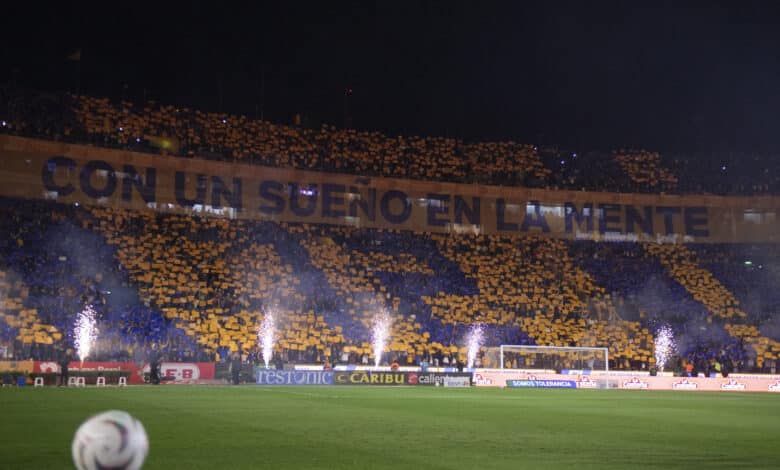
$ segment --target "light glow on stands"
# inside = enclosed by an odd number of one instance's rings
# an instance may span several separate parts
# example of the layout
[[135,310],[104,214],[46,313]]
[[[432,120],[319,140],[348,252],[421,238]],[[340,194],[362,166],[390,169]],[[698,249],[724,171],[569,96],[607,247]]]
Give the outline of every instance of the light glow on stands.
[[74,342],[80,362],[83,363],[85,359],[89,354],[97,335],[96,320],[96,313],[92,306],[87,305],[77,316],[74,328]]

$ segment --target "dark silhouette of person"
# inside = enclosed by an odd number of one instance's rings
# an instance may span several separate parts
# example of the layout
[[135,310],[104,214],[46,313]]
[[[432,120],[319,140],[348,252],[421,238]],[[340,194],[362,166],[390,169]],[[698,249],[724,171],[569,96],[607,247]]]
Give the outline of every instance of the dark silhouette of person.
[[72,359],[72,350],[68,348],[62,352],[59,358],[58,363],[60,370],[59,382],[59,386],[67,386],[69,377],[69,364]]
[[230,366],[231,373],[232,377],[232,381],[233,385],[238,385],[240,381],[241,361],[241,356],[238,352],[234,352],[231,359]]
[[160,375],[161,359],[160,354],[156,351],[152,351],[149,364],[150,368],[150,374],[149,379],[150,383],[156,385],[160,384]]

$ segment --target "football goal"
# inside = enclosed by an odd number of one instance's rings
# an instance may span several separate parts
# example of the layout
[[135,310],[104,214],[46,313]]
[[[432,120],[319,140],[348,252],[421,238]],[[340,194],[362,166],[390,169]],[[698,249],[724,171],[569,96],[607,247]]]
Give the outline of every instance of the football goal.
[[575,347],[553,346],[501,345],[497,347],[486,348],[483,364],[484,367],[504,369],[535,370],[551,373],[560,373],[565,372],[585,377],[605,387],[609,387],[609,353],[607,347]]

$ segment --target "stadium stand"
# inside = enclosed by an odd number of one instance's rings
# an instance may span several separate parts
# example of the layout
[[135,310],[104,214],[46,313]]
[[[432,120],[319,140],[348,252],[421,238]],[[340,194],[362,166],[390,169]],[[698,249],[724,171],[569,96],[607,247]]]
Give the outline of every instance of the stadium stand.
[[[256,328],[265,310],[274,309],[283,320],[278,349],[290,362],[320,362],[346,353],[352,363],[371,355],[369,330],[374,313],[386,309],[394,319],[390,354],[407,364],[425,358],[458,357],[467,324],[478,322],[489,325],[493,342],[550,345],[609,345],[615,368],[652,367],[653,322],[661,318],[683,331],[706,311],[705,322],[729,335],[726,341],[690,343],[688,354],[730,355],[746,369],[750,357],[759,369],[779,352],[777,340],[762,335],[729,289],[713,277],[694,249],[676,245],[574,242],[530,236],[515,238],[490,235],[448,235],[315,225],[241,221],[104,208],[86,208],[27,201],[14,223],[4,226],[18,237],[3,249],[3,337],[13,335],[17,352],[35,357],[47,357],[77,311],[86,303],[97,305],[101,319],[102,343],[96,353],[108,358],[133,357],[154,343],[180,358],[221,357],[234,350],[256,355]],[[68,253],[55,246],[32,249],[34,239],[53,230],[66,234]],[[56,290],[34,293],[9,279],[8,267],[15,266],[29,286],[53,285]],[[708,246],[714,262],[732,255],[728,245]],[[131,292],[121,301],[114,301],[122,287],[109,294],[108,288],[125,284]],[[644,291],[648,277],[656,279],[652,295]],[[61,266],[59,273],[48,267],[53,256]],[[4,208],[19,207],[18,201],[5,200]]]
[[409,136],[388,136],[381,133],[342,129],[327,125],[314,129],[250,119],[245,116],[200,111],[151,101],[138,105],[128,101],[112,102],[108,99],[78,95],[45,94],[6,88],[0,87],[0,133],[4,133],[167,155],[245,162],[268,166],[424,180],[593,191],[698,194],[755,195],[780,193],[780,163],[770,156],[746,155],[727,155],[714,163],[711,155],[661,155],[650,151],[580,152],[513,142],[490,142],[468,143],[453,138]]
[[[687,340],[681,343],[680,359],[691,362],[727,358],[740,370],[764,370],[780,353],[777,320],[777,251],[772,246],[727,244],[683,245],[630,242],[567,241],[537,236],[461,235],[219,218],[3,198],[0,202],[0,341],[9,345],[14,357],[52,359],[61,345],[72,343],[73,316],[88,304],[97,309],[101,334],[93,356],[107,359],[140,358],[152,347],[180,360],[225,359],[231,351],[257,356],[257,325],[271,312],[281,319],[277,352],[289,362],[362,361],[372,358],[370,331],[376,312],[386,312],[394,319],[388,356],[407,364],[463,358],[463,337],[469,324],[486,324],[490,344],[609,345],[614,368],[637,369],[653,367],[653,331],[665,323]],[[316,130],[153,103],[136,104],[82,96],[40,94],[0,88],[0,132],[160,154],[160,158],[189,157],[246,162],[260,165],[411,179],[565,189],[659,193],[778,194],[777,163],[754,156],[758,175],[726,162],[697,174],[687,159],[645,151],[579,153],[512,142],[467,143],[449,138],[386,135],[324,126]]]
[[664,166],[660,155],[654,152],[638,151],[619,151],[615,153],[615,159],[631,180],[642,189],[648,192],[674,192],[677,184],[677,177],[671,173],[669,169]]

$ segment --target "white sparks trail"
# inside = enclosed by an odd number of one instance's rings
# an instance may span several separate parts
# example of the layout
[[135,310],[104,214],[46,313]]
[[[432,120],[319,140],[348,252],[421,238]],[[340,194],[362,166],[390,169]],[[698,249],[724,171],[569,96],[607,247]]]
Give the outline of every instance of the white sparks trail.
[[97,335],[96,322],[96,313],[92,306],[87,305],[77,316],[74,329],[75,346],[81,363],[83,363],[85,359],[89,354]]
[[467,368],[473,368],[478,353],[483,342],[484,330],[484,325],[479,324],[472,325],[467,337],[467,345],[468,349],[467,354]]
[[384,348],[388,338],[389,338],[390,328],[392,322],[389,316],[385,313],[381,313],[375,318],[374,325],[372,330],[373,348],[375,363],[375,367],[378,367],[380,364]]
[[660,326],[656,332],[654,345],[656,366],[659,371],[663,371],[665,367],[666,363],[675,351],[674,336],[672,329],[668,325]]
[[275,325],[275,316],[273,311],[269,311],[265,316],[258,329],[258,342],[260,343],[263,359],[266,369],[267,369],[272,358],[276,330]]

